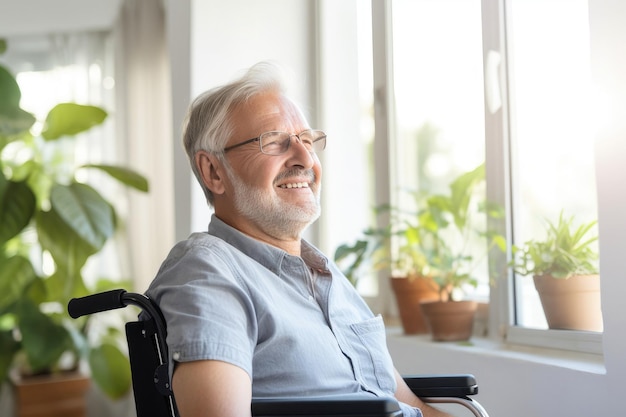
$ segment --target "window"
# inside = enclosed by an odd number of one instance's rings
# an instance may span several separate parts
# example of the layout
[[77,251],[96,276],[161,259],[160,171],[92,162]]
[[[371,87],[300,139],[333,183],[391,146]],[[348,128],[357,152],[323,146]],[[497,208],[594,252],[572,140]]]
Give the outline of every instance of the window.
[[[512,125],[512,140],[516,166],[513,180],[518,183],[517,196],[519,203],[515,205],[516,244],[535,237],[541,237],[545,229],[544,218],[557,221],[561,209],[575,215],[581,221],[591,221],[597,217],[594,167],[592,163],[593,147],[589,123],[590,75],[586,1],[567,1],[569,12],[563,17],[561,2],[518,2],[511,2],[509,35],[510,98]],[[516,278],[516,287],[520,295],[516,303],[518,324],[526,327],[548,328],[541,310],[536,292],[532,289],[531,280]],[[557,19],[559,23],[559,30],[555,31],[552,24]]]
[[[486,198],[505,207],[507,216],[498,226],[511,242],[518,245],[531,238],[541,238],[545,219],[555,222],[561,210],[581,223],[597,219],[590,112],[589,38],[585,0],[520,1],[398,0],[387,2],[355,0],[337,5],[329,1],[320,2],[322,85],[328,86],[328,76],[334,80],[335,94],[321,97],[322,123],[352,133],[341,137],[341,157],[324,159],[325,176],[346,187],[340,169],[356,186],[340,192],[327,185],[324,216],[332,218],[321,227],[322,248],[331,254],[338,244],[354,240],[371,221],[371,208],[386,194],[393,202],[403,204],[402,189],[442,190],[451,179],[485,161],[487,165]],[[469,298],[490,300],[495,319],[490,327],[491,334],[509,341],[600,353],[600,333],[548,330],[531,278],[508,276],[505,253],[493,253],[503,276],[490,276],[485,265],[478,288],[467,292]],[[346,119],[346,114],[328,109],[350,108],[371,109],[366,98],[374,96],[374,106],[386,103],[375,119],[376,142],[370,146],[371,115],[365,111]],[[393,301],[380,284],[371,293],[376,310],[387,312]],[[371,18],[372,32],[358,30],[365,18]],[[356,90],[358,84],[361,94],[345,95],[347,85]],[[373,53],[370,57],[361,46],[368,46],[370,34]],[[350,146],[350,164],[346,164],[346,146]],[[372,95],[362,93],[372,87]],[[334,41],[325,40],[330,32]],[[344,207],[351,207],[349,217]],[[373,68],[371,85],[369,68]],[[490,288],[490,280],[498,284]]]
[[[597,205],[594,161],[592,87],[591,81],[587,0],[506,1],[508,104],[511,159],[511,220],[513,244],[520,245],[531,239],[545,238],[547,221],[556,224],[560,215],[570,218],[575,226],[597,220]],[[528,333],[528,329],[549,329],[532,277],[515,275],[513,283],[514,304],[510,340],[523,341],[519,331]],[[594,335],[588,333],[577,335],[562,331],[557,337],[566,340],[570,337],[593,340]],[[589,236],[597,236],[597,226],[589,231]],[[560,347],[569,347],[572,343],[565,341]]]

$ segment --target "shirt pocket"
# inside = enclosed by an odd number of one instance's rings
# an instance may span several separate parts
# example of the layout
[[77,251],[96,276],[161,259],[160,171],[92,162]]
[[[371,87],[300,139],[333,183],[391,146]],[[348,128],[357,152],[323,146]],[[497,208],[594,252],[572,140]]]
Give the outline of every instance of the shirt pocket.
[[386,333],[383,318],[379,315],[375,317],[362,322],[351,324],[350,327],[355,337],[357,344],[353,347],[358,353],[358,367],[362,378],[366,385],[366,388],[371,389],[370,384],[375,384],[379,389],[393,394],[396,389],[396,384],[393,363],[386,344]]

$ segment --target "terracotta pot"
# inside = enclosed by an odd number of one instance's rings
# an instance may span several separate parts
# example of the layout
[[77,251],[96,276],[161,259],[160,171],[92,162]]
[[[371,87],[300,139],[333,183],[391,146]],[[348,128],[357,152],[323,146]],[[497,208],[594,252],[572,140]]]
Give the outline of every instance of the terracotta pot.
[[438,300],[439,297],[438,288],[435,282],[428,278],[419,277],[411,278],[400,278],[392,277],[390,280],[396,299],[403,328],[404,334],[413,334],[428,333],[429,330],[422,313],[420,306],[421,301],[434,300]]
[[446,302],[438,301],[432,302],[422,302],[421,307],[431,332],[433,341],[462,341],[469,340],[472,335],[474,319],[478,303],[473,301],[448,301]]
[[567,279],[557,279],[548,275],[542,276],[534,276],[534,284],[540,298],[549,329],[583,330],[601,332],[603,327],[601,308],[600,285],[599,275],[586,275],[574,276]]
[[16,417],[86,417],[86,393],[90,384],[90,379],[78,373],[64,373],[60,374],[17,378],[13,378],[15,390]]

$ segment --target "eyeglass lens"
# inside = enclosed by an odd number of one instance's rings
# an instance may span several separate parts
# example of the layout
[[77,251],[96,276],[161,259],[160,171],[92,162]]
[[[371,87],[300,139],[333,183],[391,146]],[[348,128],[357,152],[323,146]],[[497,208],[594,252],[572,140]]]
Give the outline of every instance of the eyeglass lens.
[[286,152],[289,148],[291,144],[291,137],[296,136],[309,152],[319,152],[325,149],[326,143],[326,135],[323,131],[311,130],[302,132],[298,135],[294,135],[286,132],[280,132],[276,131],[264,133],[259,137],[261,149],[263,153],[271,155],[278,155]]

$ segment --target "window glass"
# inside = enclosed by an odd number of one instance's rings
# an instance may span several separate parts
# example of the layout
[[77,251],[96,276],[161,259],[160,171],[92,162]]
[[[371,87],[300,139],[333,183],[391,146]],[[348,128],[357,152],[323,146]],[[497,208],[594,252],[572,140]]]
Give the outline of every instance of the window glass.
[[[543,239],[546,235],[546,221],[557,223],[561,212],[576,225],[594,221],[597,216],[592,130],[591,88],[587,0],[519,0],[510,2],[507,12],[508,20],[509,85],[511,122],[514,244],[520,245],[531,239]],[[548,324],[531,276],[515,276],[515,325],[546,330]],[[598,236],[594,226],[588,236]]]
[[[480,0],[395,0],[392,5],[393,27],[393,79],[395,91],[396,135],[392,151],[392,191],[395,201],[410,210],[412,198],[406,190],[417,190],[433,193],[449,193],[449,183],[461,174],[472,170],[485,161],[481,4]],[[486,261],[471,271],[481,282],[477,289],[467,288],[465,297],[488,299],[489,289]]]

